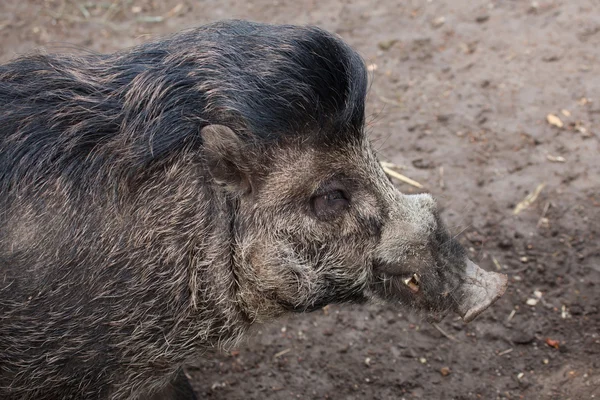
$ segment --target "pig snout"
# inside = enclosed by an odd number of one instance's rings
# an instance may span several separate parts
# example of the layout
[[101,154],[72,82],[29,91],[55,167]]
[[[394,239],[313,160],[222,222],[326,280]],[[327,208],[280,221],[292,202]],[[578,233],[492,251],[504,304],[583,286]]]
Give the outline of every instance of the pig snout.
[[449,232],[440,218],[433,198],[429,195],[413,195],[407,196],[399,194],[381,239],[374,268],[377,281],[375,287],[378,294],[386,299],[399,302],[425,312],[431,321],[439,321],[446,312],[457,312],[466,323],[471,321],[489,307],[504,294],[507,286],[507,276],[483,270],[467,258],[465,250]]
[[463,295],[457,305],[457,312],[465,322],[470,322],[485,310],[503,295],[507,287],[507,275],[486,271],[481,268],[471,261],[467,259],[464,280],[462,286]]

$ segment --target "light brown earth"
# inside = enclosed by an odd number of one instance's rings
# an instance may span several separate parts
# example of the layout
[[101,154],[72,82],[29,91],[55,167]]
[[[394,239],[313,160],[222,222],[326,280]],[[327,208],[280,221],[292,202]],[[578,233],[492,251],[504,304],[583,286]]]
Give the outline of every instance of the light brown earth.
[[[450,316],[436,328],[407,310],[378,305],[355,307],[334,306],[265,327],[254,338],[230,354],[212,356],[187,369],[200,398],[229,399],[600,399],[600,111],[600,6],[596,0],[513,1],[422,0],[402,1],[380,0],[212,1],[66,1],[0,0],[0,62],[44,45],[51,51],[111,51],[143,42],[154,36],[220,19],[239,18],[276,23],[315,24],[338,33],[361,53],[370,65],[372,82],[368,103],[369,129],[382,158],[407,167],[400,172],[420,182],[440,200],[446,219],[484,269],[499,269],[510,276],[510,286],[504,298],[468,326]],[[533,204],[515,216],[512,209],[540,184],[546,184]],[[548,123],[547,114],[554,114],[563,122],[562,129]],[[558,348],[550,347],[545,340],[558,340]],[[398,183],[401,189],[411,193],[414,188]],[[537,305],[526,305],[527,299],[538,299]],[[450,368],[445,377],[441,368]]]

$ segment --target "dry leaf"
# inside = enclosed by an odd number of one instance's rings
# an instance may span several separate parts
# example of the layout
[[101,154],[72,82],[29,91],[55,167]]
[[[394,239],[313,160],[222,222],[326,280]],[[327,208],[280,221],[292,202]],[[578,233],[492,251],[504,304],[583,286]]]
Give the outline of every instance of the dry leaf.
[[165,16],[166,18],[170,18],[176,15],[183,9],[184,5],[180,3],[181,4],[178,4],[169,11]]
[[559,347],[559,343],[561,343],[557,340],[555,340],[548,338],[546,338],[545,343],[549,346],[558,349]]
[[396,42],[397,44],[398,40],[396,39],[390,39],[392,40],[383,41],[378,43],[378,46],[381,50],[386,51],[393,47]]
[[583,106],[584,105],[588,104],[590,101],[590,100],[584,97],[582,97],[582,98],[578,100],[578,104]]
[[555,115],[551,114],[548,114],[547,117],[547,122],[551,125],[561,128],[563,128],[564,125],[560,118]]

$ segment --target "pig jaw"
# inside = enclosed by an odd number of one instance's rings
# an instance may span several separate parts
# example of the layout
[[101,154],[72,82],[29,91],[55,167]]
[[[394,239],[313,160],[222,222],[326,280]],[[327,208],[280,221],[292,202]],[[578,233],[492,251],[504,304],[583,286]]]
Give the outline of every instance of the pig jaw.
[[468,323],[474,319],[502,296],[507,288],[507,276],[503,274],[483,270],[471,261],[467,259],[466,263],[465,276],[461,289],[463,294],[456,309],[457,313],[461,316],[464,321]]
[[459,282],[452,288],[442,277],[427,273],[422,275],[418,273],[411,274],[395,275],[387,273],[376,274],[376,281],[384,282],[374,286],[376,296],[393,302],[397,301],[412,308],[425,311],[429,322],[439,322],[447,312],[456,312],[466,323],[470,322],[494,303],[503,295],[507,287],[507,275],[485,271],[466,258],[463,265],[458,270],[454,279]]

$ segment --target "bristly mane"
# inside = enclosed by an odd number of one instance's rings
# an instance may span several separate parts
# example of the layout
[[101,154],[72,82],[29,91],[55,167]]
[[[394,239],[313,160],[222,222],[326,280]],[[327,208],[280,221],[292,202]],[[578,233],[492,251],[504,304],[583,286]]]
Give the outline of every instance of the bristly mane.
[[187,146],[200,145],[199,134],[201,128],[209,124],[229,125],[247,140],[270,141],[292,135],[317,135],[322,143],[355,140],[362,138],[367,78],[363,60],[337,37],[315,27],[274,26],[240,21],[228,21],[197,28],[114,54],[73,56],[40,54],[20,58],[0,68],[0,188],[6,189],[19,180],[35,181],[41,176],[72,174],[81,177],[85,170],[137,169]]

